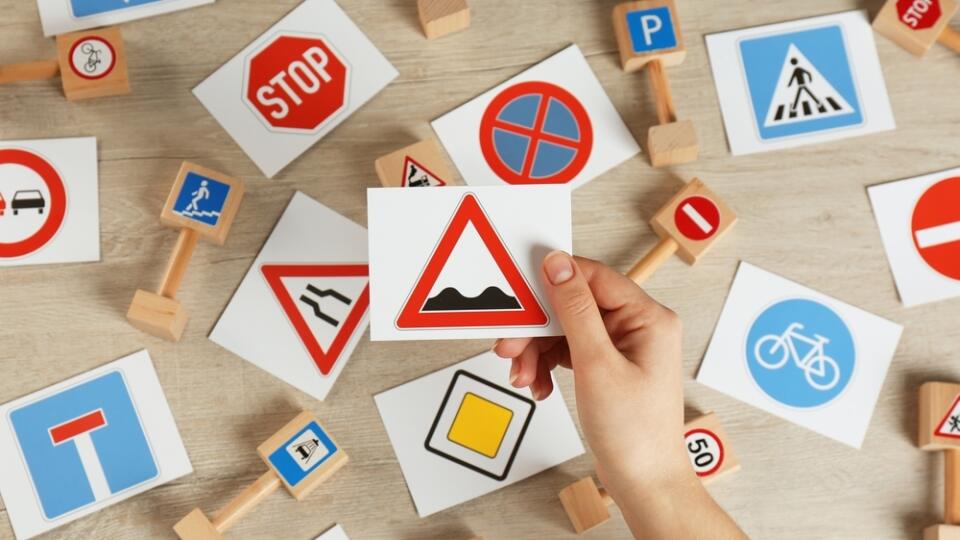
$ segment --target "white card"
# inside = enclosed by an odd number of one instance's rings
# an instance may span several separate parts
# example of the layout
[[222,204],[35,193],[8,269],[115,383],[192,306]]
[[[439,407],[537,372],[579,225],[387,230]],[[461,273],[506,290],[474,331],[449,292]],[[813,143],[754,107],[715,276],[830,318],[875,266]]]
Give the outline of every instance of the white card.
[[429,190],[368,189],[368,208],[371,278],[371,340],[473,339],[561,335],[561,328],[547,301],[541,268],[542,259],[552,250],[572,251],[570,191],[562,186],[489,186],[481,187],[451,187]]
[[868,15],[865,10],[836,14],[709,35],[706,40],[730,148],[733,155],[749,154],[835,140],[894,129],[895,125]]
[[319,536],[316,540],[350,540],[343,528],[339,524],[334,526]]
[[9,141],[0,141],[0,266],[9,266],[96,261],[100,260],[99,229],[97,144],[94,137]]
[[699,382],[794,423],[856,448],[861,447],[877,399],[902,331],[901,326],[744,262],[740,266],[697,377]]
[[960,192],[960,168],[904,180],[873,186],[868,190],[885,249],[902,302],[909,306],[960,296]]
[[564,184],[575,188],[595,178],[640,152],[639,146],[613,105],[578,47],[572,45],[434,121],[432,126],[468,185],[533,184]]
[[17,539],[31,538],[192,472],[190,462],[148,353],[144,350],[0,406],[0,491]]
[[397,71],[333,0],[306,0],[195,88],[195,95],[267,177],[272,177],[361,107],[398,75]]
[[368,326],[369,288],[366,229],[298,191],[294,196],[210,335],[211,340],[319,400],[324,400]]
[[125,22],[212,3],[216,0],[37,0],[43,28],[44,35],[49,36],[96,27],[116,25]]
[[512,484],[583,454],[584,448],[566,405],[558,388],[545,401],[533,402],[528,389],[515,389],[508,383],[510,363],[488,352],[376,395],[375,400],[419,515],[424,517]]

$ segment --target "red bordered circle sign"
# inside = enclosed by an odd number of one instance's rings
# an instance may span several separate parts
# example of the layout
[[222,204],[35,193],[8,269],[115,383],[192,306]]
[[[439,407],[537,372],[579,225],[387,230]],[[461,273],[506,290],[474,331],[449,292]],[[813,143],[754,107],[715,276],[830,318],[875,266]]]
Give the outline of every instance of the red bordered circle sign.
[[[109,75],[113,70],[117,61],[117,56],[114,47],[106,40],[97,36],[87,36],[78,40],[72,45],[68,56],[72,71],[81,78],[89,80],[96,80],[101,79]],[[77,49],[91,42],[95,42],[106,47],[109,52],[109,57],[106,69],[102,70],[97,69],[89,72],[76,62],[76,57]],[[81,49],[79,53],[90,55]]]
[[[698,477],[706,477],[716,472],[721,467],[724,460],[724,447],[719,437],[708,429],[696,428],[685,433],[685,445],[692,465]],[[706,461],[698,459],[702,456],[711,456],[712,459]]]
[[21,165],[35,172],[44,182],[49,193],[50,200],[47,219],[41,227],[31,236],[19,241],[7,243],[0,242],[0,258],[13,258],[31,254],[42,248],[56,235],[64,220],[66,209],[66,191],[61,177],[50,163],[38,155],[25,150],[15,149],[1,149],[0,154],[0,165],[9,164]]

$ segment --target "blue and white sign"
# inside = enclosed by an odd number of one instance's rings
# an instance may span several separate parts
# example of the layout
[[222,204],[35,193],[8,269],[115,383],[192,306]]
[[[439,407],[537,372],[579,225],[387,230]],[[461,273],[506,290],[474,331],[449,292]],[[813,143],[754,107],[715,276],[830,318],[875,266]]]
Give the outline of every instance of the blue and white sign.
[[706,41],[730,147],[734,156],[835,140],[893,129],[895,125],[869,19],[866,11],[852,11],[819,17],[709,35]]
[[664,6],[651,9],[626,12],[627,27],[629,31],[633,50],[637,54],[675,48],[678,43],[676,32],[669,7]]
[[72,12],[75,17],[83,17],[111,12],[121,10],[133,8],[163,0],[70,0],[70,4]]
[[[158,475],[158,468],[122,374],[117,370],[12,411],[10,418],[22,455],[28,467],[35,491],[47,519],[51,520],[154,478]],[[68,440],[61,440],[53,430],[97,411],[101,412],[105,425],[84,433],[76,433]]]
[[795,407],[815,407],[831,401],[846,388],[853,375],[856,364],[856,349],[851,333],[843,321],[833,310],[818,302],[806,299],[791,299],[779,302],[766,309],[754,322],[749,332],[746,347],[746,360],[752,377],[765,393],[782,404]]
[[338,451],[337,446],[321,427],[315,422],[311,422],[269,456],[269,462],[288,485],[295,486],[318,468]]
[[214,0],[37,0],[43,28],[45,36],[50,36],[78,30],[114,25],[124,22],[214,2]]
[[216,226],[226,203],[230,190],[229,185],[190,171],[186,176],[173,208],[173,213],[210,226]]

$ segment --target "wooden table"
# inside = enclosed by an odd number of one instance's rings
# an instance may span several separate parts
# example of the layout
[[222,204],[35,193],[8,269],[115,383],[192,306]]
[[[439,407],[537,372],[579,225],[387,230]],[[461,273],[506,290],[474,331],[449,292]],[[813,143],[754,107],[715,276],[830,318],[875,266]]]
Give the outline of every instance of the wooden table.
[[[189,91],[295,5],[298,1],[222,0],[213,5],[123,25],[134,94],[70,104],[55,81],[0,87],[0,139],[96,135],[99,143],[102,263],[0,269],[0,403],[146,347],[150,351],[195,468],[196,473],[56,530],[50,538],[171,538],[173,524],[197,504],[213,512],[263,471],[254,448],[302,408],[314,410],[349,452],[353,461],[305,503],[275,495],[230,531],[234,538],[312,538],[337,521],[356,539],[467,539],[474,533],[490,539],[540,539],[573,537],[556,495],[563,486],[593,470],[590,455],[427,519],[418,519],[372,398],[373,394],[483,351],[488,342],[361,343],[327,401],[319,403],[205,339],[294,191],[300,189],[357,222],[365,223],[366,188],[379,185],[373,167],[374,158],[432,134],[427,122],[573,42],[578,44],[625,120],[639,137],[656,118],[644,74],[624,74],[618,66],[610,16],[615,1],[471,0],[474,22],[468,31],[429,43],[421,36],[413,0],[340,0],[343,7],[402,73],[392,85],[273,180],[266,180]],[[688,415],[715,409],[721,416],[743,463],[742,471],[710,488],[722,505],[756,538],[904,538],[941,519],[941,457],[914,448],[917,385],[928,379],[960,380],[958,300],[905,310],[899,303],[864,186],[960,165],[960,102],[957,98],[960,57],[939,46],[921,61],[879,36],[878,47],[898,124],[895,132],[733,159],[729,154],[702,34],[856,8],[878,11],[881,0],[679,0],[689,55],[684,64],[669,71],[680,115],[694,120],[702,143],[701,160],[673,170],[653,170],[641,155],[574,193],[576,252],[625,269],[656,240],[645,221],[691,176],[701,176],[740,213],[739,227],[694,269],[672,259],[648,284],[649,292],[680,313],[686,326],[684,363]],[[858,452],[692,382],[741,258],[907,326],[863,445]],[[185,158],[245,179],[249,190],[226,246],[198,249],[181,293],[191,317],[183,342],[171,345],[134,330],[123,317],[135,289],[157,284],[176,234],[160,226],[158,215],[180,163]],[[42,37],[35,1],[0,0],[0,62],[26,61],[54,53],[53,41]],[[587,538],[629,538],[622,520],[616,517]],[[560,385],[573,412],[574,397],[569,373],[560,373]],[[13,538],[5,515],[0,516],[0,538]]]

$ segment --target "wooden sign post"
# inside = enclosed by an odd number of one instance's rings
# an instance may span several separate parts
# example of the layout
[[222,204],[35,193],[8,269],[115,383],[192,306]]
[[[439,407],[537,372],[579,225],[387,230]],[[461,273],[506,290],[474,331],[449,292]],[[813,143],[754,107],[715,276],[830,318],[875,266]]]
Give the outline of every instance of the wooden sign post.
[[418,14],[425,36],[429,39],[433,39],[468,28],[470,24],[470,10],[466,0],[417,0]]
[[651,226],[661,239],[657,245],[632,268],[626,275],[640,286],[668,259],[676,252],[686,262],[692,265],[734,225],[737,219],[732,210],[699,180],[695,178],[670,200],[651,220]]
[[686,55],[682,34],[674,0],[640,0],[617,5],[613,12],[613,24],[623,70],[630,72],[636,71],[646,66],[657,109],[658,125],[649,128],[646,145],[652,165],[658,167],[691,162],[698,158],[699,149],[695,129],[691,121],[677,121],[677,114],[668,79],[663,68],[681,64]]
[[22,81],[50,79],[60,75],[64,93],[67,99],[72,101],[107,96],[127,94],[130,90],[125,51],[120,27],[109,27],[66,34],[56,36],[58,58],[25,63],[0,66],[0,84]]
[[348,457],[310,412],[304,411],[258,447],[257,451],[269,470],[226,505],[210,520],[199,507],[195,509],[174,526],[174,530],[181,540],[214,540],[223,538],[223,533],[267,497],[283,485],[296,500],[301,501],[347,463]]
[[218,172],[185,161],[181,167],[170,194],[161,213],[162,224],[181,229],[176,245],[167,265],[161,285],[157,293],[140,290],[136,292],[127,314],[128,320],[136,327],[150,334],[173,341],[179,341],[189,316],[175,298],[199,238],[203,237],[219,245],[223,244],[238,210],[244,193],[244,186],[241,181]]
[[943,451],[945,471],[944,488],[944,520],[947,525],[935,525],[927,528],[924,532],[924,540],[946,540],[960,538],[960,479],[960,384],[940,382],[928,382],[921,385],[919,395],[918,446],[924,451]]
[[[739,470],[741,464],[733,452],[725,433],[714,413],[709,413],[685,424],[685,444],[692,467],[705,485],[729,473]],[[586,477],[566,487],[560,492],[559,497],[566,513],[576,533],[581,534],[606,522],[610,518],[609,507],[615,504],[604,488],[597,486],[592,477]]]
[[440,187],[452,184],[453,174],[436,139],[426,139],[419,142],[395,151],[379,158],[375,162],[375,169],[382,184],[386,187]]
[[939,42],[960,54],[960,33],[949,26],[950,20],[957,12],[960,7],[956,0],[887,0],[874,21],[873,26],[875,30],[901,46],[916,56],[923,56],[931,49],[935,42]]

